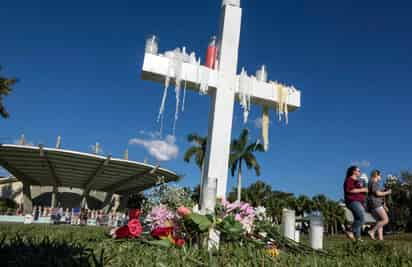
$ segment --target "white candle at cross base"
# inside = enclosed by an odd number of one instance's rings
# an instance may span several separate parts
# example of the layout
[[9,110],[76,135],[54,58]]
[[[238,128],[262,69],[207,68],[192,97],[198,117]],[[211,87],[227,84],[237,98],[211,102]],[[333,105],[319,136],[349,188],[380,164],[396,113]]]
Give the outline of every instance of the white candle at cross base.
[[300,232],[301,231],[297,230],[296,229],[294,237],[294,241],[298,243],[300,242]]
[[310,244],[312,248],[318,250],[323,249],[323,234],[324,228],[322,218],[318,216],[312,216],[310,220]]
[[207,214],[208,213],[214,213],[216,204],[217,185],[217,178],[211,178],[211,182],[208,186],[207,184],[206,192],[207,190],[206,196],[212,196],[214,197],[205,198],[205,207],[202,207],[202,209],[205,208]]
[[240,0],[223,0],[222,2],[222,6],[229,5],[233,6],[240,7]]
[[293,210],[283,209],[282,220],[282,225],[283,235],[288,238],[294,240],[295,236],[295,226],[296,222],[295,211]]

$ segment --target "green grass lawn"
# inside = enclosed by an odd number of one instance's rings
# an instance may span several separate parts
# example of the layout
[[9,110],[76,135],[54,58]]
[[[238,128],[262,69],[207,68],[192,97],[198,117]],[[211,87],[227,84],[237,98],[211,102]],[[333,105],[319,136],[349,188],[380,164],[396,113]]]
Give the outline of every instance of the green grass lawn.
[[[295,255],[282,253],[277,257],[270,257],[264,249],[257,248],[252,245],[224,244],[219,251],[211,252],[206,250],[186,247],[182,249],[156,247],[145,244],[137,240],[124,241],[114,240],[109,237],[105,228],[67,226],[0,224],[0,266],[142,266],[146,267],[153,266],[329,266],[343,266],[347,267],[366,266],[412,266],[412,234],[387,236],[387,241],[382,242],[372,241],[366,241],[360,244],[354,244],[348,241],[342,236],[326,237],[325,242],[325,248],[328,253],[328,256],[310,255]],[[305,235],[302,242],[307,242]]]

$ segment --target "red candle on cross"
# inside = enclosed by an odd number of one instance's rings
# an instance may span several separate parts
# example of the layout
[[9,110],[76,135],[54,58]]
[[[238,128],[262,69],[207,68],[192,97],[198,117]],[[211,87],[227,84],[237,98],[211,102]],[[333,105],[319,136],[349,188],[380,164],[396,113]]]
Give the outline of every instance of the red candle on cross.
[[216,64],[217,51],[216,38],[217,37],[213,36],[209,44],[206,55],[206,59],[205,66],[209,68],[214,69]]

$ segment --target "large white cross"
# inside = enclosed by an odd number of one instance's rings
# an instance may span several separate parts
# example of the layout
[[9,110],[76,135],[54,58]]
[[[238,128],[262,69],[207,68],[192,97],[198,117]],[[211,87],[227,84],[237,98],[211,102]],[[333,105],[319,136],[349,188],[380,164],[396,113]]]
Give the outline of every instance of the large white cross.
[[[239,76],[237,72],[238,54],[241,25],[242,10],[238,1],[231,1],[223,0],[219,41],[218,70],[210,70],[205,67],[201,68],[201,72],[208,72],[208,94],[211,98],[212,103],[209,114],[208,142],[202,177],[202,193],[201,206],[204,211],[213,211],[216,197],[225,198],[227,188],[228,168],[230,149],[234,103],[237,95]],[[175,79],[169,68],[170,59],[163,56],[146,53],[142,70],[142,79],[163,82],[168,75]],[[278,96],[272,85],[266,82],[259,82],[253,79],[254,87],[250,91],[252,103],[271,107],[275,107],[279,101]],[[183,79],[187,84],[187,88],[197,91],[199,90],[199,68],[196,64],[183,63],[182,67]],[[300,92],[296,91],[288,97],[288,108],[291,112],[300,106]]]

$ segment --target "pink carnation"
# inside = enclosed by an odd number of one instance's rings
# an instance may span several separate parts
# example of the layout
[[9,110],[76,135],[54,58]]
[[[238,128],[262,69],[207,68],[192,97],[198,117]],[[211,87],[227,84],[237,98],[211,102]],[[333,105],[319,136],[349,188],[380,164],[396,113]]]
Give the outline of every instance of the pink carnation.
[[157,206],[156,208],[155,206],[147,216],[145,220],[150,224],[152,230],[159,227],[165,227],[170,226],[169,224],[174,221],[175,217],[175,215],[165,207],[163,206]]

